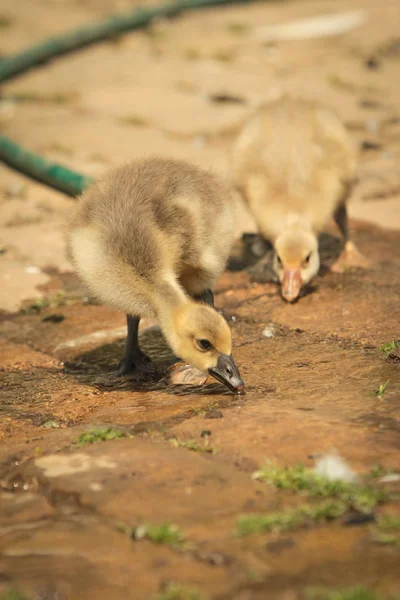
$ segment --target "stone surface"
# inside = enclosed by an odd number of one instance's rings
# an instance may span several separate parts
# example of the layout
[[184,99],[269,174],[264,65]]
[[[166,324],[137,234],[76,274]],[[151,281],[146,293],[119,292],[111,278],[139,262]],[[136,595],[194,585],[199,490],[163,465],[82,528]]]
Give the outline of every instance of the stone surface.
[[[232,327],[234,355],[246,384],[246,395],[238,398],[210,379],[203,384],[174,360],[154,320],[141,322],[141,344],[157,363],[163,378],[150,382],[112,377],[123,348],[125,317],[93,302],[73,273],[65,252],[62,224],[75,202],[0,165],[1,282],[0,310],[0,594],[17,587],[26,599],[67,600],[151,600],[170,580],[189,585],[218,600],[303,600],[307,587],[371,586],[383,598],[400,596],[399,553],[394,546],[374,544],[369,522],[350,527],[340,522],[280,533],[274,532],[242,538],[234,535],[237,517],[242,514],[280,511],[305,503],[304,497],[252,480],[252,474],[267,458],[281,465],[313,465],[320,455],[335,449],[358,474],[366,474],[375,463],[399,471],[400,459],[400,372],[396,353],[387,357],[378,347],[400,337],[400,178],[398,164],[400,153],[398,54],[384,50],[398,37],[399,4],[391,0],[383,8],[372,0],[358,0],[357,7],[367,10],[367,23],[349,34],[327,40],[302,40],[263,47],[252,34],[257,26],[349,10],[345,0],[303,0],[287,3],[260,3],[201,11],[156,24],[151,31],[132,34],[62,58],[3,85],[0,103],[0,129],[35,151],[94,176],[134,156],[158,153],[186,159],[229,176],[229,148],[237,127],[256,104],[286,89],[325,101],[337,110],[362,148],[359,170],[360,179],[350,206],[352,236],[371,264],[369,270],[332,274],[328,268],[341,249],[337,230],[332,226],[321,240],[322,272],[295,305],[283,304],[275,284],[256,268],[224,273],[215,292],[216,304]],[[0,53],[18,50],[64,30],[132,8],[133,0],[24,1],[0,8],[11,24],[1,28]],[[187,543],[181,548],[130,538],[121,526],[173,523],[185,533]],[[97,429],[116,428],[126,438],[79,446],[80,435]],[[254,231],[254,224],[244,209],[236,233]],[[378,51],[383,53],[378,69],[367,69],[364,61]],[[220,93],[240,101],[220,104],[209,98]],[[376,511],[399,514],[395,502]],[[235,250],[236,264],[246,252],[239,241]],[[388,381],[386,393],[379,399],[375,390]]]

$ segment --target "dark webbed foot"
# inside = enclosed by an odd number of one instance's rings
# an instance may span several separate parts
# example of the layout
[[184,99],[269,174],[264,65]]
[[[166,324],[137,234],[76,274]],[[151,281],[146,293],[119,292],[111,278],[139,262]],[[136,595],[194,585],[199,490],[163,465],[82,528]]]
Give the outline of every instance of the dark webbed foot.
[[155,369],[151,360],[139,347],[138,338],[138,331],[140,318],[127,315],[127,336],[124,353],[115,376],[122,376],[129,375],[142,376],[146,377],[155,372]]
[[201,294],[193,296],[195,297],[193,298],[197,301],[205,303],[211,306],[212,307],[214,307],[214,297],[213,293],[211,289],[205,289]]
[[115,376],[124,376],[131,375],[144,376],[148,376],[154,373],[155,368],[150,358],[140,350],[139,353],[133,357],[125,357],[120,361],[117,372],[116,371]]

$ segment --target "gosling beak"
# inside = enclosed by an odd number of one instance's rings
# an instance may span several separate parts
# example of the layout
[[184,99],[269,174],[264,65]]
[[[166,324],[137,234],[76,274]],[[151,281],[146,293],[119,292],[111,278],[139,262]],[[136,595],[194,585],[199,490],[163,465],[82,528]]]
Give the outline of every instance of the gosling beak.
[[292,302],[298,297],[303,283],[302,280],[300,269],[296,268],[294,269],[290,269],[284,268],[284,274],[281,286],[281,292],[284,299],[289,302]]
[[228,387],[232,391],[240,394],[244,394],[244,383],[241,378],[237,367],[231,355],[221,354],[220,353],[216,367],[211,368],[208,370],[209,374]]

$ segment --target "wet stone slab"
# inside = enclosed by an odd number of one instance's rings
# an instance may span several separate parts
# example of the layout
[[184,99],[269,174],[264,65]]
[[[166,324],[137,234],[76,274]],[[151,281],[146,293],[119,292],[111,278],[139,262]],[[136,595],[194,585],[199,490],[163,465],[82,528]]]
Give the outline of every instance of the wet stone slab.
[[[398,470],[400,451],[400,365],[378,347],[398,337],[398,272],[400,236],[362,227],[359,233],[360,246],[380,256],[379,266],[366,273],[357,270],[340,276],[326,273],[316,280],[316,289],[292,306],[283,304],[274,282],[261,283],[246,271],[224,274],[217,288],[216,304],[232,325],[235,356],[247,385],[247,396],[237,398],[210,380],[204,385],[169,385],[165,378],[151,383],[111,377],[123,348],[124,320],[121,315],[75,298],[73,303],[12,316],[2,321],[0,356],[2,373],[1,520],[0,592],[17,583],[25,594],[65,598],[150,599],[172,581],[197,588],[213,598],[244,600],[303,600],[303,590],[311,586],[353,585],[360,582],[384,593],[399,593],[398,552],[393,545],[376,545],[369,520],[351,528],[340,520],[281,532],[273,531],[241,538],[234,534],[240,515],[281,513],[304,505],[308,498],[252,480],[252,474],[268,459],[279,465],[313,466],[319,457],[336,449],[357,473],[366,474],[378,463],[386,470]],[[172,368],[174,360],[154,322],[145,321],[140,335],[144,349],[156,360],[161,371]],[[181,531],[185,541],[173,544],[129,537],[129,527],[169,524]],[[80,445],[81,440],[95,441],[99,431],[113,431],[127,438]],[[398,511],[396,501],[392,502],[381,510]],[[388,380],[383,397],[374,392]],[[56,311],[64,320],[45,319]]]

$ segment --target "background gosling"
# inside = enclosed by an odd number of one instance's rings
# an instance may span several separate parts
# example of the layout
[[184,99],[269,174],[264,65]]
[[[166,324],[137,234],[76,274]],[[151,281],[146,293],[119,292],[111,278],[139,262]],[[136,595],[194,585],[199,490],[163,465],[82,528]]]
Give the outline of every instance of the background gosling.
[[233,240],[234,208],[231,190],[211,174],[183,162],[159,158],[141,159],[116,169],[86,191],[79,200],[77,211],[69,231],[69,247],[76,269],[93,294],[105,303],[127,314],[128,333],[124,355],[119,368],[119,374],[149,370],[150,360],[139,348],[138,337],[139,320],[143,316],[156,315],[165,338],[176,355],[202,371],[210,374],[234,391],[244,391],[244,385],[231,354],[231,332],[225,320],[213,307],[213,295],[211,290],[224,269]]
[[312,102],[284,97],[271,104],[263,106],[245,125],[233,147],[232,162],[235,183],[247,202],[261,234],[274,245],[273,268],[279,279],[283,298],[288,301],[294,301],[298,296],[303,285],[308,283],[318,272],[320,264],[317,235],[333,216],[344,238],[345,244],[343,252],[332,269],[340,272],[347,266],[366,266],[367,262],[349,239],[346,202],[355,180],[356,164],[356,152],[349,135],[340,121],[330,110]]

